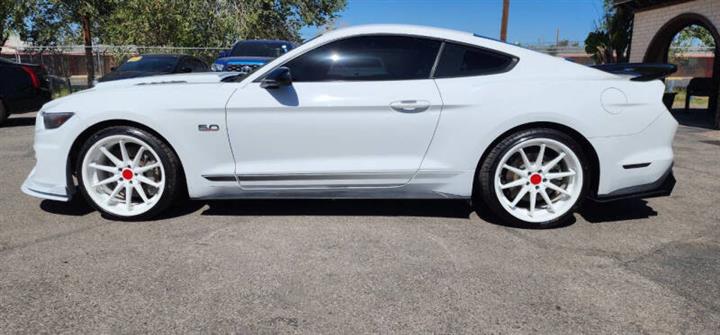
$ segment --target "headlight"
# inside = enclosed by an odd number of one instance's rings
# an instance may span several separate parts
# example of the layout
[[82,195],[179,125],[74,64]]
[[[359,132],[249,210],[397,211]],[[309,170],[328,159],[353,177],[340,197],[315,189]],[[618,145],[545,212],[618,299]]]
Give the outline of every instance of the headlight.
[[214,71],[223,71],[225,65],[217,63],[213,63],[211,66],[211,70]]
[[43,112],[42,115],[45,129],[55,129],[61,126],[74,115],[74,113],[68,112],[55,113],[51,113]]

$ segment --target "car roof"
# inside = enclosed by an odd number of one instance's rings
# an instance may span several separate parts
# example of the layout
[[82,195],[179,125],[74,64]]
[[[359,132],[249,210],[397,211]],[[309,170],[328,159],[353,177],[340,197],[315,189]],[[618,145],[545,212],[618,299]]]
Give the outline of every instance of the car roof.
[[374,34],[403,34],[418,35],[432,37],[469,37],[474,35],[473,33],[443,28],[427,26],[399,24],[371,24],[367,25],[362,25],[345,27],[324,33],[322,36],[343,35]]
[[[339,39],[346,37],[361,35],[381,34],[396,35],[406,35],[437,39],[463,43],[487,48],[506,53],[518,57],[531,56],[535,57],[539,54],[534,51],[511,44],[470,32],[456,30],[429,26],[398,24],[371,24],[367,25],[363,25],[344,27],[324,33],[306,42],[309,47],[327,42],[327,41]],[[306,45],[301,45],[300,48],[304,47]]]

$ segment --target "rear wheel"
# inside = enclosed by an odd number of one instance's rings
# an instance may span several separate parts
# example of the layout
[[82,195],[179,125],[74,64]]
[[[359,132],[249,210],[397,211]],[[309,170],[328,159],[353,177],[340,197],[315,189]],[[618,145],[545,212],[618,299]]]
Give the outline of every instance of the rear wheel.
[[515,226],[538,228],[551,228],[567,223],[571,218],[587,191],[589,176],[589,170],[581,147],[572,137],[553,129],[536,129],[521,131],[511,135],[500,142],[492,149],[482,164],[478,175],[479,195],[486,206],[503,221]]
[[94,135],[83,145],[76,165],[80,188],[84,196],[94,207],[107,216],[117,219],[138,220],[151,218],[169,206],[178,194],[179,161],[174,152],[162,141],[153,135],[143,130],[131,127],[112,127],[100,131]]

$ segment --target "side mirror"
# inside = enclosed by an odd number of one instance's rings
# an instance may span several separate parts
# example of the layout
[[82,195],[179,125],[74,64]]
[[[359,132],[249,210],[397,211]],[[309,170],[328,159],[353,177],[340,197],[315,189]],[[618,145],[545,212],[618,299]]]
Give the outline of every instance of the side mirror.
[[117,70],[117,67],[111,67],[110,70],[112,72]]
[[181,69],[181,73],[191,73],[192,71],[192,69],[188,67],[184,67]]
[[271,71],[261,82],[260,87],[267,89],[276,89],[285,86],[291,85],[291,77],[290,70],[286,67],[280,67]]
[[219,58],[223,58],[228,56],[229,55],[229,51],[227,50],[223,50],[219,52]]

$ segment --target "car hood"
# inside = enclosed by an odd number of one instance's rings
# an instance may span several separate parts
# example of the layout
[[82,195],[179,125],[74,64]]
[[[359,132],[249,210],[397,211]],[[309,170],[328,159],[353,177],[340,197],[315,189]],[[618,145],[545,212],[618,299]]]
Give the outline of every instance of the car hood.
[[221,82],[224,78],[237,76],[237,73],[227,72],[200,72],[198,73],[186,73],[124,79],[98,83],[92,88],[79,91],[71,94],[51,101],[45,104],[40,111],[46,111],[61,107],[61,111],[69,111],[74,112],[85,108],[89,101],[97,101],[99,94],[105,98],[114,96],[115,92],[106,92],[109,91],[133,88],[144,91],[152,91],[153,88],[162,89],[163,86],[172,85],[212,84]]
[[260,57],[238,56],[233,56],[231,57],[226,57],[217,59],[214,63],[223,64],[234,64],[232,63],[239,64],[265,64],[269,62],[275,58],[269,57]]
[[227,77],[238,75],[234,73],[202,72],[200,73],[172,74],[168,75],[149,76],[126,79],[116,80],[105,82],[101,82],[96,85],[94,89],[102,89],[134,86],[141,85],[177,84],[210,83],[216,83]]

